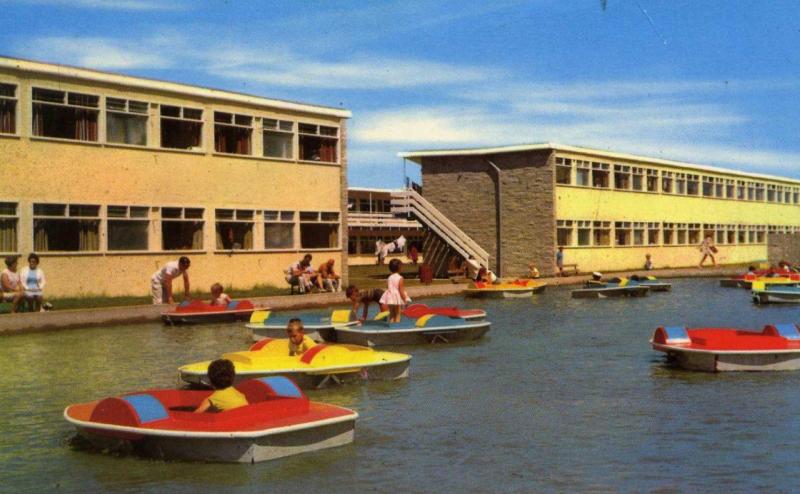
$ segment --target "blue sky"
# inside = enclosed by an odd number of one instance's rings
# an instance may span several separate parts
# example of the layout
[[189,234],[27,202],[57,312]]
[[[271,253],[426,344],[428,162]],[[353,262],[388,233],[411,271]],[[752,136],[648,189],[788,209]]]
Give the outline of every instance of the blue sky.
[[[403,184],[403,164],[395,153],[407,150],[529,143],[550,141],[800,178],[800,4],[794,2],[627,0],[594,0],[341,2],[327,1],[284,2],[113,0],[0,0],[4,28],[0,33],[1,54],[81,66],[344,108],[354,112],[349,127],[350,185],[392,187]],[[419,175],[411,164],[410,175]]]

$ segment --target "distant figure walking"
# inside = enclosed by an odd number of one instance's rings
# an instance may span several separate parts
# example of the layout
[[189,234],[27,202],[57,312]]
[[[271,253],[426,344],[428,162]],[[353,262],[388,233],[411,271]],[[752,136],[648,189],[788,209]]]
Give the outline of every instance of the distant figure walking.
[[558,275],[563,277],[564,275],[563,267],[564,265],[564,260],[563,247],[559,246],[557,251],[556,254],[556,266],[558,271]]
[[644,266],[645,271],[646,270],[651,270],[653,269],[653,265],[650,254],[646,254],[645,258],[646,258]]
[[714,254],[718,252],[718,251],[714,244],[713,238],[711,234],[707,234],[700,246],[699,250],[703,254],[698,267],[702,268],[705,261],[707,257],[710,257],[712,264],[712,266],[716,266],[716,262]]

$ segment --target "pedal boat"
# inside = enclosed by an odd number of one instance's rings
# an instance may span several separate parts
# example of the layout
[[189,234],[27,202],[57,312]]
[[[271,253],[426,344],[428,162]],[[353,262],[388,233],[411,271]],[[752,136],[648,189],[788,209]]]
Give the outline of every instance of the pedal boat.
[[466,297],[498,298],[527,298],[534,294],[543,292],[548,284],[544,282],[533,280],[515,280],[513,281],[492,284],[481,282],[473,282],[471,286],[463,291]]
[[624,278],[617,282],[602,282],[598,283],[590,282],[586,283],[583,288],[570,290],[572,298],[601,298],[624,297],[643,297],[648,295],[650,291],[650,287],[628,279]]
[[[378,351],[363,346],[349,345],[318,344],[301,355],[289,357],[289,339],[268,339],[267,337],[252,345],[248,351],[225,353],[221,358],[229,359],[234,363],[237,381],[268,376],[281,375],[289,377],[300,387],[305,389],[320,388],[330,384],[337,384],[351,381],[374,380],[394,380],[408,377],[411,356],[406,354]],[[209,361],[184,365],[179,369],[182,380],[194,386],[211,387],[206,377]]]
[[774,285],[768,285],[761,282],[752,282],[752,296],[753,302],[757,304],[780,303],[800,303],[800,286]]
[[248,398],[249,405],[224,412],[194,414],[193,410],[213,391],[207,390],[149,390],[68,406],[64,412],[65,419],[76,427],[79,435],[85,437],[95,446],[104,450],[129,451],[161,459],[175,459],[196,461],[253,463],[347,444],[353,441],[357,412],[346,408],[310,401],[298,387],[285,377],[268,377],[241,382],[235,387]]
[[403,312],[403,316],[413,318],[418,318],[430,314],[453,318],[457,318],[474,321],[484,320],[486,316],[486,312],[481,309],[459,309],[456,307],[431,307],[424,304],[411,304]]
[[487,321],[469,321],[430,314],[416,319],[404,318],[398,323],[389,323],[384,316],[389,313],[381,313],[378,320],[366,320],[359,326],[336,327],[337,342],[373,347],[378,346],[426,344],[439,343],[449,343],[479,339],[490,329],[491,323]]
[[754,274],[746,274],[731,278],[720,280],[720,287],[731,287],[751,289],[754,282],[762,282],[767,285],[780,285],[791,286],[800,284],[800,274],[796,273],[768,271],[761,271]]
[[173,325],[184,324],[218,323],[242,321],[249,319],[255,310],[255,306],[249,300],[235,300],[224,306],[213,306],[205,302],[198,300],[192,300],[190,301],[184,301],[172,310],[163,312],[161,316],[164,323]]
[[665,352],[669,361],[684,369],[711,372],[734,371],[772,371],[800,369],[800,332],[795,324],[766,325],[761,332],[716,328],[687,329],[683,327],[659,327],[654,333],[650,343],[655,350]]
[[630,278],[615,278],[610,281],[618,284],[626,279],[630,279],[629,284],[633,285],[636,284],[648,287],[650,292],[664,292],[671,291],[672,287],[671,283],[662,281],[653,276],[633,276]]
[[278,339],[286,337],[286,328],[289,320],[296,317],[300,319],[303,323],[305,334],[317,342],[330,341],[335,341],[334,326],[350,326],[358,323],[350,309],[333,310],[330,315],[304,315],[300,314],[284,315],[277,315],[267,310],[253,312],[246,327],[253,330],[253,341],[258,341],[265,338],[271,338]]

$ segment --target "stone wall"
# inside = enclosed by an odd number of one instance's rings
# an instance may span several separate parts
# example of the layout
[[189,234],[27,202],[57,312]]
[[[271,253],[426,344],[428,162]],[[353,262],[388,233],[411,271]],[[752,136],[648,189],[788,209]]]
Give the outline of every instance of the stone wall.
[[779,261],[784,260],[792,264],[800,264],[800,234],[796,233],[791,234],[775,233],[769,233],[767,239],[768,262],[771,264],[777,264]]
[[[497,271],[498,252],[501,265],[499,271],[505,276],[517,276],[527,273],[529,261],[534,260],[543,274],[553,273],[554,268],[555,240],[554,174],[552,154],[549,150],[479,156],[460,156],[425,158],[422,167],[424,196],[444,214],[491,255],[490,266]],[[495,164],[500,170],[500,206],[498,215],[497,190],[497,173],[487,160]],[[502,229],[498,245],[497,225],[499,220]]]

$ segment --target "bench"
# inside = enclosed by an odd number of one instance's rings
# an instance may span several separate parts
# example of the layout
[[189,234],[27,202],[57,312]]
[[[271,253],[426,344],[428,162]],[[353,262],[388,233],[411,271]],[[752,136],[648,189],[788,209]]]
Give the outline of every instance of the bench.
[[565,276],[570,274],[575,275],[579,274],[578,273],[578,265],[576,264],[563,264],[562,269],[562,271]]

